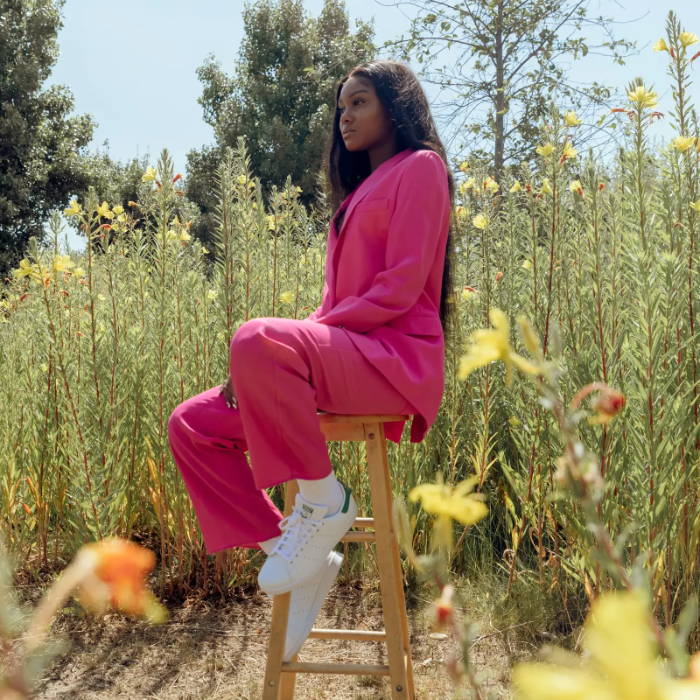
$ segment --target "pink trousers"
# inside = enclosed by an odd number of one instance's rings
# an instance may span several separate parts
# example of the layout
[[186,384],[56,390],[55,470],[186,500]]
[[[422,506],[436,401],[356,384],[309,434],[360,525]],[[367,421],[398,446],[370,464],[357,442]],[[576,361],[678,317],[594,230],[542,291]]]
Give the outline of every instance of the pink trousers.
[[175,408],[168,420],[169,441],[174,460],[183,478],[201,528],[206,550],[210,553],[233,547],[259,548],[257,543],[281,534],[278,525],[283,516],[263,489],[293,479],[319,479],[329,475],[333,468],[329,458],[326,440],[319,426],[317,409],[339,413],[411,413],[415,410],[374,366],[358,352],[344,329],[310,321],[270,317],[252,319],[239,326],[230,344],[230,371],[238,408],[228,408],[218,385],[184,401]]

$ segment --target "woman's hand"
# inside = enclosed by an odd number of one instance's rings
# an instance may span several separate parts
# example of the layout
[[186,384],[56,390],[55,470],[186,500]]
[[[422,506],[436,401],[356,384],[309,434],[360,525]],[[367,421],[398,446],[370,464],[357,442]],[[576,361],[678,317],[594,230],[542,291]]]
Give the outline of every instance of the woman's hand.
[[221,386],[220,394],[223,394],[226,400],[227,407],[232,408],[237,408],[237,399],[234,392],[230,375],[229,376],[226,383]]

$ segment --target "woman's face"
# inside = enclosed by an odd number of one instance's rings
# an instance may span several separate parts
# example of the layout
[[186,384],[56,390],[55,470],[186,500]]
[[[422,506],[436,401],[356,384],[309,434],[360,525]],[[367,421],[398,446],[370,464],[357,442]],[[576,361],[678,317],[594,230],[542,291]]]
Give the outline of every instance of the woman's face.
[[379,99],[371,82],[365,78],[358,76],[352,76],[344,83],[338,98],[339,118],[339,126],[345,146],[349,151],[360,151],[378,149],[392,141],[394,129],[389,115]]

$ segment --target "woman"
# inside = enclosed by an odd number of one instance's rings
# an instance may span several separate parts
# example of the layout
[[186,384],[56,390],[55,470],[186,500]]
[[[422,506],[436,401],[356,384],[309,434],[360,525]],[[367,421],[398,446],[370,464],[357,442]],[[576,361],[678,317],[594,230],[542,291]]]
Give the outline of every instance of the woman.
[[[411,69],[397,62],[375,61],[355,67],[338,85],[327,171],[335,214],[330,224],[322,305],[305,319],[255,318],[240,325],[230,344],[230,375],[226,384],[206,391],[180,404],[169,417],[169,444],[192,500],[209,554],[230,547],[262,548],[268,555],[257,579],[262,590],[271,595],[292,591],[284,660],[292,659],[302,645],[339,570],[343,557],[332,549],[353,524],[358,509],[348,487],[336,479],[316,412],[412,414],[411,441],[420,442],[437,415],[444,385],[444,340],[449,284],[450,216],[453,200],[453,183],[424,93]],[[292,513],[284,520],[264,489],[294,478],[300,487]],[[385,424],[387,438],[399,442],[404,421]]]

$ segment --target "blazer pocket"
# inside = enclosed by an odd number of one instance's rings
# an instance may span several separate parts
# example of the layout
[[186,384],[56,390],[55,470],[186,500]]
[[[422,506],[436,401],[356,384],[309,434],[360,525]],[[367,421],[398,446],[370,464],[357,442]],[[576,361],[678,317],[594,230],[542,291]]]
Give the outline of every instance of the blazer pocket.
[[400,332],[413,335],[439,335],[443,333],[442,325],[439,316],[435,315],[415,315],[405,314],[385,324]]
[[377,198],[379,199],[364,200],[358,203],[353,212],[359,228],[366,233],[385,234],[388,229],[390,218],[390,204],[391,200],[388,198]]

